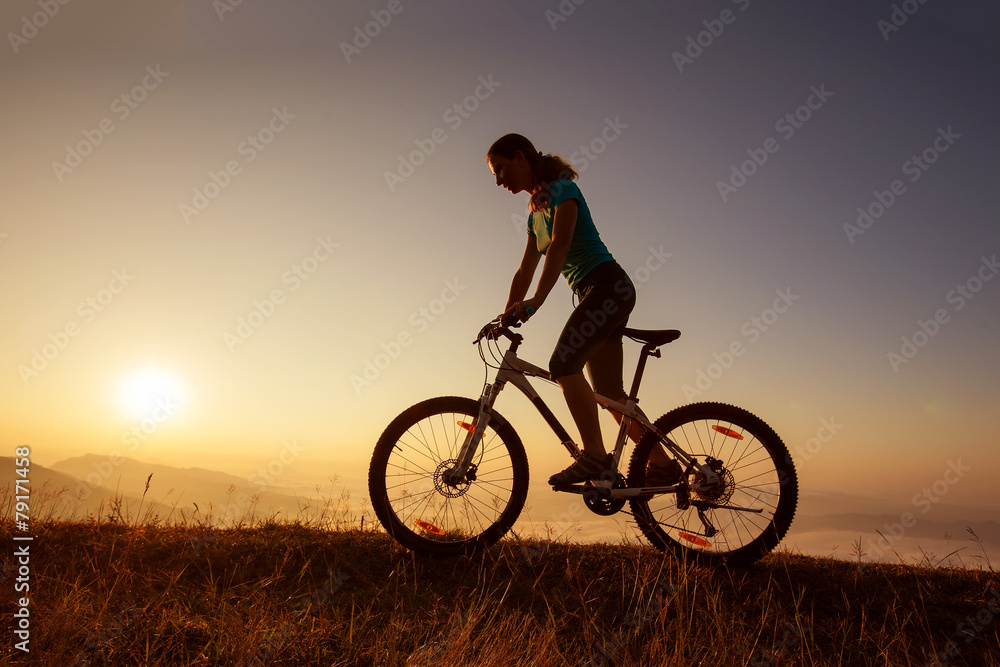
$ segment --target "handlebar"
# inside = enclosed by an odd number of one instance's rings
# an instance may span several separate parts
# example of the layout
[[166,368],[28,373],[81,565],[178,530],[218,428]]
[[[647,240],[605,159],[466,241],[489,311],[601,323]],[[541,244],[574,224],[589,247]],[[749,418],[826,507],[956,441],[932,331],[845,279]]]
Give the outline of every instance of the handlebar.
[[519,327],[525,321],[533,315],[535,310],[531,305],[524,309],[526,316],[524,320],[519,319],[515,313],[505,313],[492,320],[483,327],[473,342],[475,344],[479,343],[484,337],[494,339],[500,336],[504,336],[514,340],[515,334],[511,334],[510,329]]

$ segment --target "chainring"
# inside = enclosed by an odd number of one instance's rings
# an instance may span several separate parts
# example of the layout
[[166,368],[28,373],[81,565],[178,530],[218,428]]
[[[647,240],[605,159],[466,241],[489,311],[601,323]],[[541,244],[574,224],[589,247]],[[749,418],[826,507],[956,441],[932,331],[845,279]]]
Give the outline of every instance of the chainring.
[[[626,502],[625,497],[610,497],[610,490],[604,487],[591,486],[585,489],[582,494],[586,507],[592,512],[601,516],[608,516],[616,514],[623,509]],[[617,489],[624,488],[626,484],[626,480],[621,473],[617,473],[615,482],[612,488]]]

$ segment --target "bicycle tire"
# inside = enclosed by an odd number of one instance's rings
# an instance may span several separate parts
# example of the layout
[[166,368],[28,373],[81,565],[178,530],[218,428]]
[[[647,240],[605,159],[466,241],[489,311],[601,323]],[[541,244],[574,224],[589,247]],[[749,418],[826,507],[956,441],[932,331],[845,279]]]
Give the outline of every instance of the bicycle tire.
[[421,555],[440,556],[472,555],[491,546],[511,529],[523,508],[528,489],[528,464],[523,444],[510,424],[499,413],[493,412],[473,462],[476,466],[475,479],[460,488],[443,484],[442,473],[457,456],[467,434],[460,422],[471,424],[479,413],[478,401],[457,397],[438,397],[421,402],[405,410],[388,425],[377,442],[369,467],[369,491],[374,511],[385,530],[403,546]]
[[[755,415],[741,408],[727,404],[703,402],[679,407],[660,417],[653,423],[666,437],[703,463],[708,455],[721,461],[723,484],[701,496],[694,490],[689,491],[688,500],[763,510],[760,514],[718,507],[701,509],[717,532],[712,535],[700,518],[695,504],[683,509],[683,498],[671,493],[635,498],[630,501],[634,517],[646,539],[657,548],[709,564],[749,565],[773,550],[785,535],[793,520],[798,498],[797,474],[787,448],[772,428]],[[647,462],[653,449],[661,440],[650,432],[643,436],[633,452],[627,480],[629,487],[644,487]],[[696,481],[702,473],[690,473],[683,479],[689,484]]]

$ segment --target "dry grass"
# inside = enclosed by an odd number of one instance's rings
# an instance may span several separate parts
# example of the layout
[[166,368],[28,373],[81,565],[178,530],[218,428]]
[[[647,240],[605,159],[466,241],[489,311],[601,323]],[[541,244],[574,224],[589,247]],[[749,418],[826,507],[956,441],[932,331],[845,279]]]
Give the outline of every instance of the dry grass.
[[[12,629],[0,655],[12,663],[44,665],[408,665],[713,665],[1000,665],[1000,581],[990,566],[973,570],[859,563],[775,553],[748,570],[709,569],[682,562],[636,543],[586,545],[509,538],[476,559],[431,560],[414,557],[378,530],[350,519],[342,499],[306,508],[300,517],[284,522],[248,515],[226,529],[187,516],[131,518],[112,502],[104,514],[72,522],[51,519],[33,522],[30,567],[31,654],[14,650]],[[17,571],[9,549],[3,557],[2,583],[11,592]],[[0,540],[13,545],[14,525],[7,518],[0,522]],[[6,595],[5,613],[12,613],[14,593]]]

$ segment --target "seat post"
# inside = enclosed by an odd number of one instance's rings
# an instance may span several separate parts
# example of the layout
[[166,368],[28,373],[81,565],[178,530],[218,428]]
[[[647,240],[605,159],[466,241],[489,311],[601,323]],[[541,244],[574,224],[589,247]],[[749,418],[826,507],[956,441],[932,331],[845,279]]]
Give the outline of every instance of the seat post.
[[632,384],[628,397],[631,400],[638,402],[638,391],[648,356],[655,355],[658,351],[658,347],[648,343],[642,347]]

